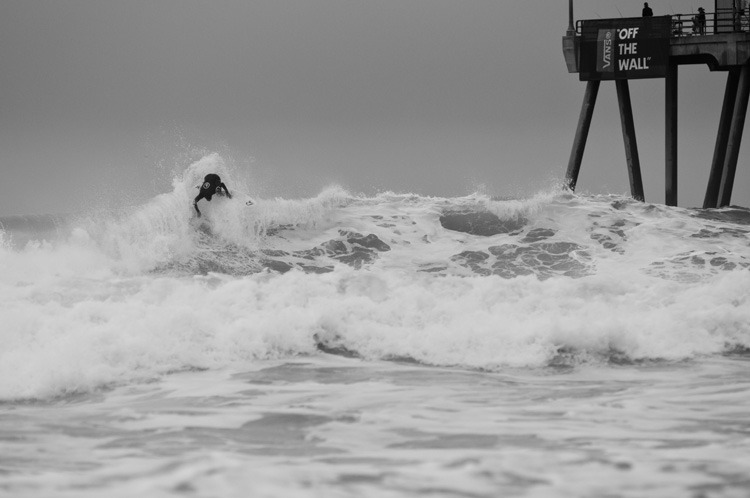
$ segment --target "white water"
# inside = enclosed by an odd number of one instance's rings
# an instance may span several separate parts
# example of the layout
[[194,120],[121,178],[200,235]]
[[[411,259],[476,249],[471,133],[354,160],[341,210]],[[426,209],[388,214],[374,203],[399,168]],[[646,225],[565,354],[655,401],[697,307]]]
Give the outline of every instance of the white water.
[[[550,191],[525,200],[493,200],[480,195],[449,199],[387,193],[369,199],[332,187],[313,199],[256,199],[255,206],[244,206],[244,190],[218,155],[194,163],[168,192],[139,207],[117,213],[92,213],[41,231],[35,219],[0,233],[0,455],[0,478],[0,491],[15,496],[150,495],[253,496],[603,496],[745,496],[748,442],[746,361],[750,340],[750,215],[743,209],[703,212],[644,204],[617,197],[584,197]],[[236,198],[201,201],[202,223],[192,217],[193,186],[208,172],[218,171]],[[479,236],[477,227],[489,219],[498,233]],[[454,213],[460,228],[443,226]]]

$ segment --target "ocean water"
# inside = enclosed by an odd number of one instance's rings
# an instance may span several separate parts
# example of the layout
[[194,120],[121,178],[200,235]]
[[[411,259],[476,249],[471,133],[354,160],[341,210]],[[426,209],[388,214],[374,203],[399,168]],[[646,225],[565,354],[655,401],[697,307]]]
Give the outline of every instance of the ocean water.
[[[750,210],[738,207],[715,210],[684,209],[636,202],[626,197],[577,195],[555,189],[524,199],[495,199],[478,194],[452,199],[388,192],[369,198],[334,186],[309,199],[254,198],[254,206],[221,157],[212,154],[191,165],[174,180],[172,189],[137,207],[73,215],[0,217],[0,496],[25,497],[220,497],[748,497],[750,488]],[[202,219],[193,217],[194,186],[207,172],[218,171],[236,197],[201,201]]]

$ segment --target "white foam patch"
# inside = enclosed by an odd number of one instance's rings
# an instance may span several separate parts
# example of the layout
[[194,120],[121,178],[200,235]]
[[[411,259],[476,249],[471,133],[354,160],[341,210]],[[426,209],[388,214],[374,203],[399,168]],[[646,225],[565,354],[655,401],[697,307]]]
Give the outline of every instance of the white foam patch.
[[4,323],[0,359],[0,399],[46,397],[95,389],[109,384],[148,380],[172,371],[194,368],[218,368],[265,359],[317,353],[316,341],[353,351],[367,358],[411,358],[428,364],[490,369],[545,366],[563,347],[604,355],[615,349],[634,359],[681,359],[724,351],[728,343],[750,347],[750,281],[746,273],[731,273],[700,284],[689,285],[643,276],[628,280],[597,276],[581,279],[552,279],[542,282],[530,277],[511,279],[416,276],[398,271],[374,273],[343,268],[327,275],[310,275],[295,271],[282,275],[261,274],[239,279],[221,276],[187,278],[147,277],[93,279],[67,275],[30,282],[4,282],[0,288],[0,322]]

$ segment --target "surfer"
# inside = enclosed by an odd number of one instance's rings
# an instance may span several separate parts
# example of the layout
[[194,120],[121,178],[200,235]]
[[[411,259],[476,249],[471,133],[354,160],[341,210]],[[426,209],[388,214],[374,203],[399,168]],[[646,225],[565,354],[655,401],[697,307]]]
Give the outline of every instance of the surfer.
[[225,185],[217,174],[212,173],[206,175],[203,183],[200,187],[200,191],[194,201],[194,206],[198,216],[201,217],[201,213],[197,205],[198,201],[203,198],[210,202],[214,194],[221,195],[223,196],[225,191],[227,197],[231,199],[232,197]]

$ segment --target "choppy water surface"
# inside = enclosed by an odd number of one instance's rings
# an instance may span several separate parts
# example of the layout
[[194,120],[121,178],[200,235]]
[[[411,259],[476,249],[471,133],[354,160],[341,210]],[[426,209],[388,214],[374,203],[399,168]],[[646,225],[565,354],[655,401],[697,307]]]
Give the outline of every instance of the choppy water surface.
[[157,383],[121,387],[99,395],[86,395],[57,401],[4,405],[1,423],[3,489],[13,496],[75,495],[80,496],[128,496],[145,491],[149,496],[428,496],[600,496],[747,496],[750,442],[748,362],[745,358],[722,358],[672,365],[585,366],[576,368],[490,373],[382,362],[369,362],[324,355],[304,359],[263,361],[241,373],[193,372],[172,375]]
[[236,200],[218,199],[202,206],[203,220],[192,218],[193,185],[211,170],[231,182],[232,173],[217,156],[209,156],[191,166],[169,192],[128,211],[69,216],[0,217],[0,495],[17,496],[419,496],[651,496],[732,497],[750,494],[748,349],[750,341],[750,211],[742,208],[703,211],[644,204],[619,197],[589,197],[554,191],[523,200],[497,200],[478,195],[451,199],[389,193],[364,198],[333,187],[313,199],[261,199],[249,208],[238,184]]

